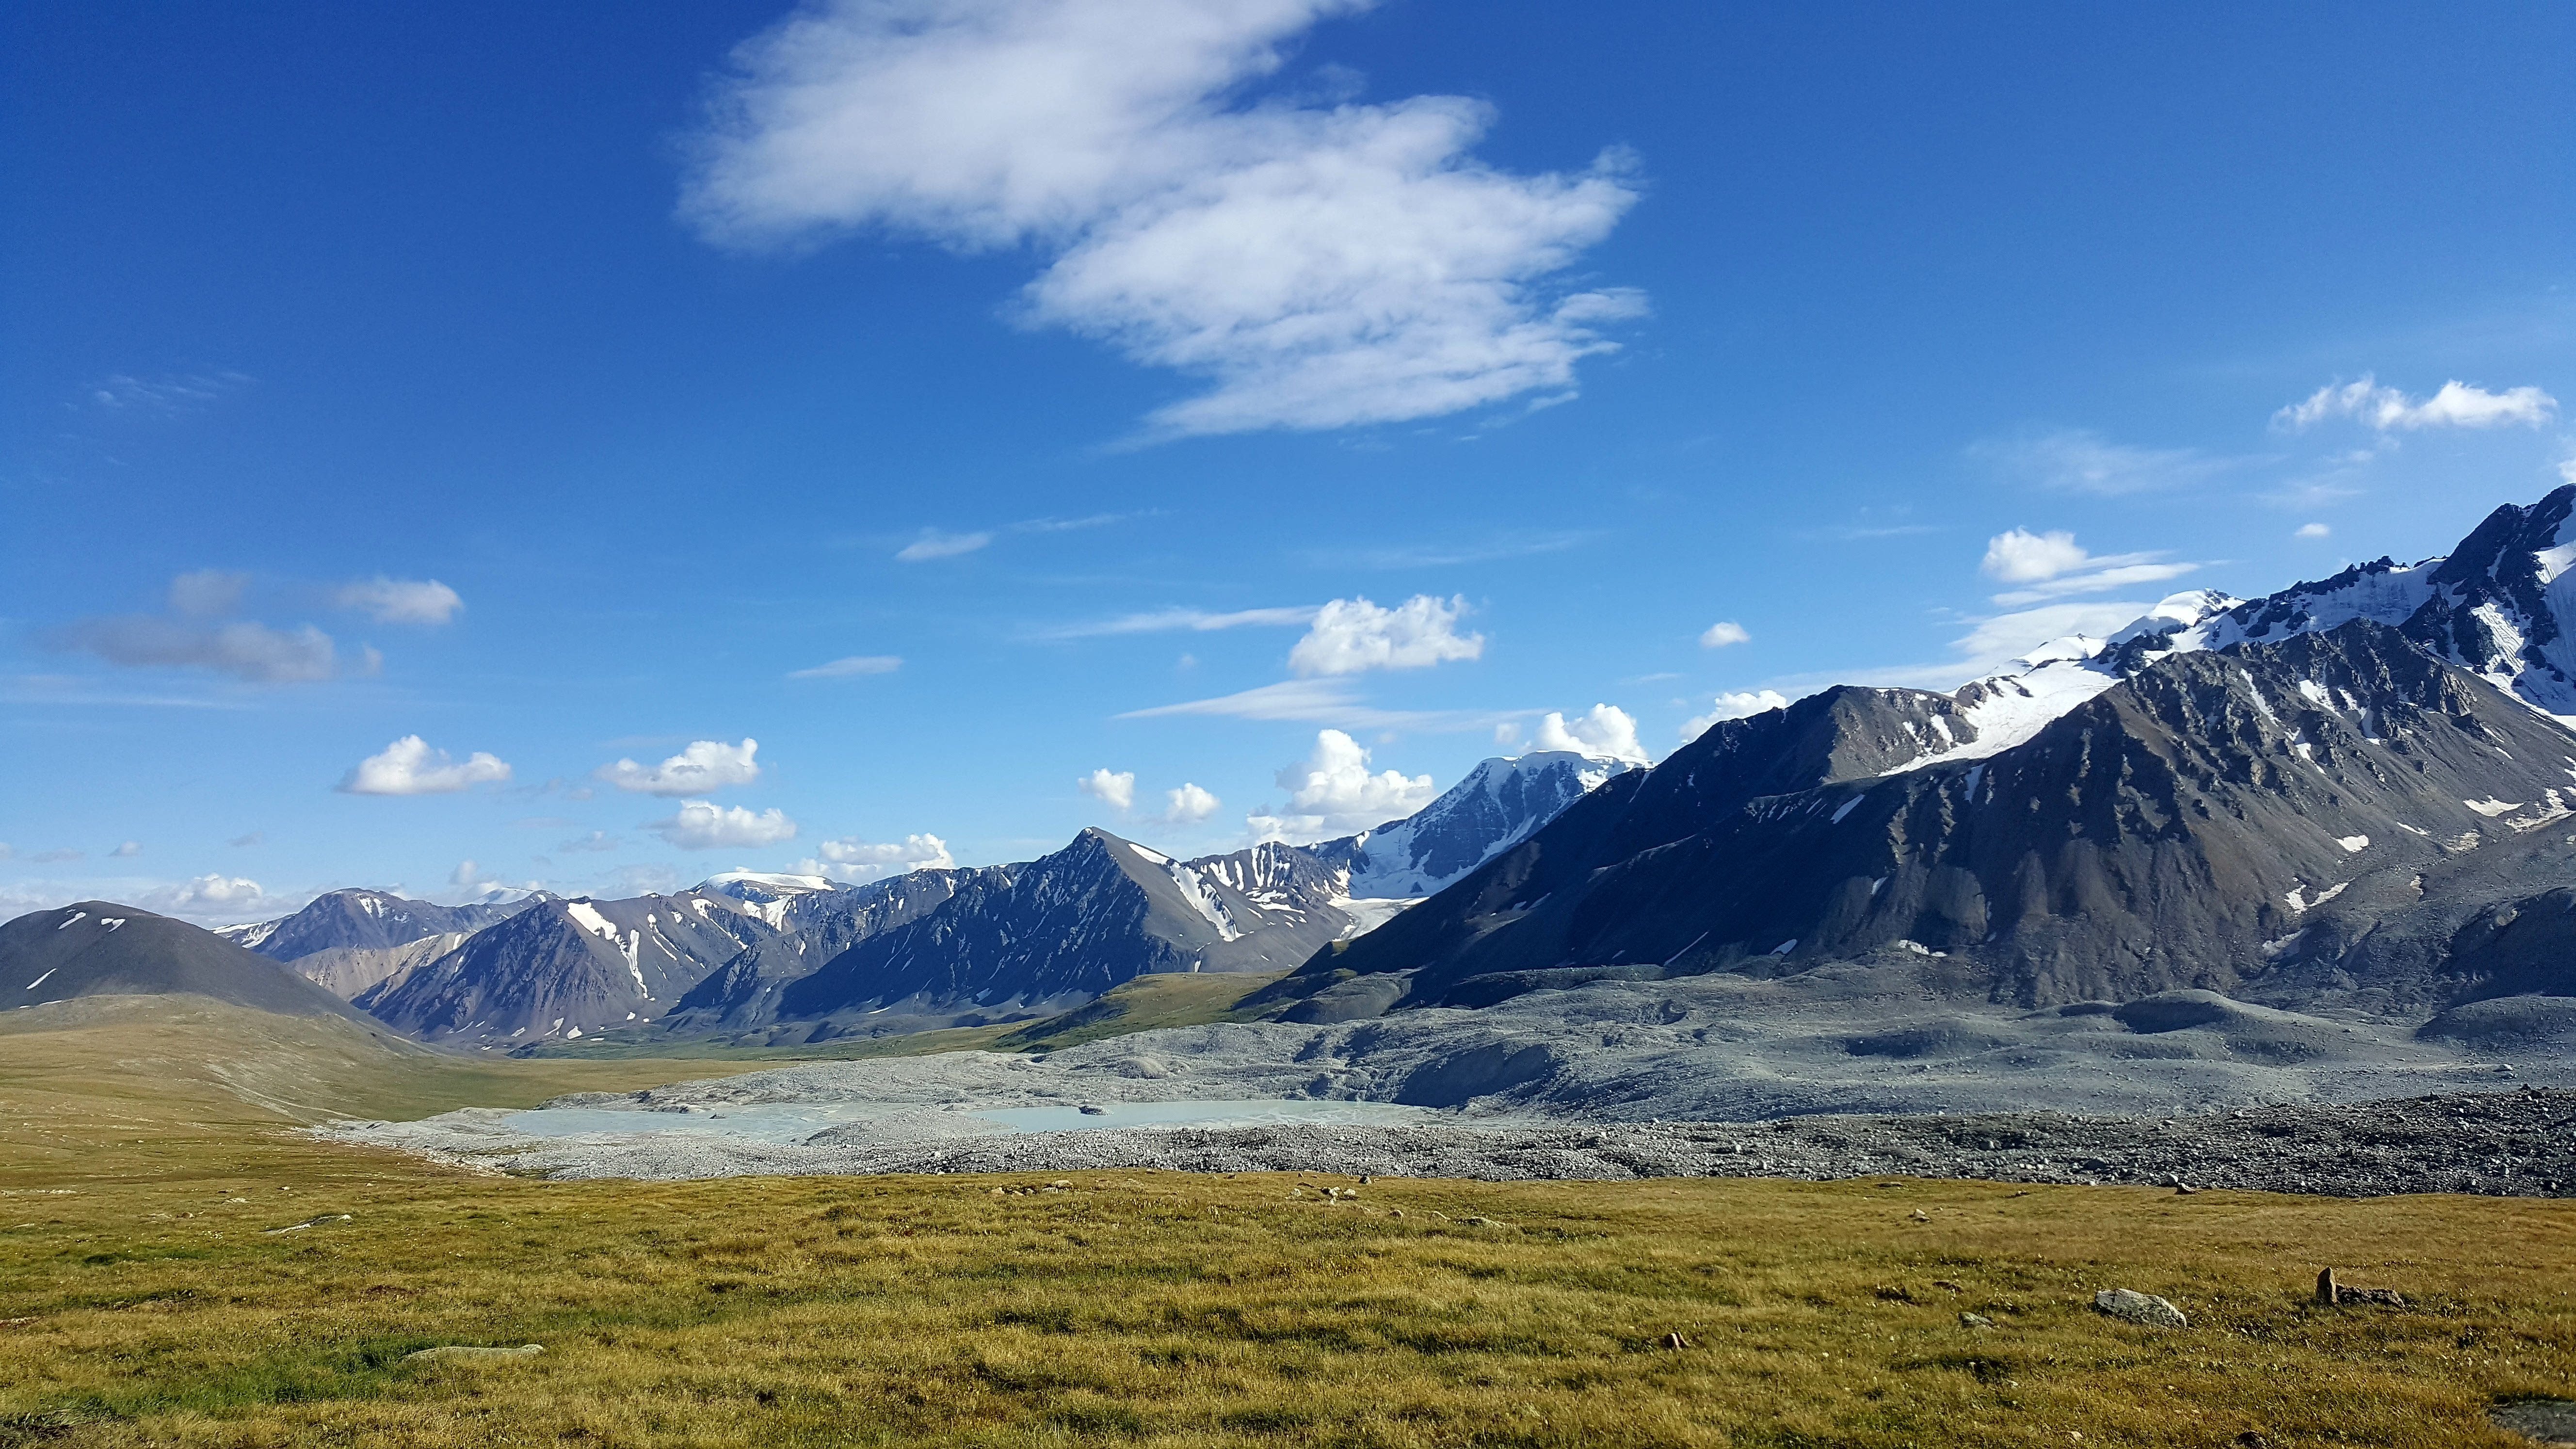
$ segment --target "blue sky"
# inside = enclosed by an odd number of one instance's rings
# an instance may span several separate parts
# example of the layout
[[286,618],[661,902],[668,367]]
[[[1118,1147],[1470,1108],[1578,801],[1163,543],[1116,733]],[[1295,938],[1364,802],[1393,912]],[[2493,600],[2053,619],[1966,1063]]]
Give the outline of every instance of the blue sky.
[[1181,851],[1347,827],[1544,738],[1667,753],[1721,698],[1856,680],[1949,686],[2067,628],[2104,628],[2177,588],[2259,592],[2363,558],[2438,552],[2498,502],[2538,497],[2570,466],[2576,15],[2565,7],[1557,6],[1418,0],[922,0],[822,8],[35,4],[0,19],[0,740],[9,770],[0,907],[106,895],[212,919],[276,913],[320,888],[365,883],[451,899],[491,881],[612,894],[811,859],[855,877],[920,859],[1023,860],[1095,823]]

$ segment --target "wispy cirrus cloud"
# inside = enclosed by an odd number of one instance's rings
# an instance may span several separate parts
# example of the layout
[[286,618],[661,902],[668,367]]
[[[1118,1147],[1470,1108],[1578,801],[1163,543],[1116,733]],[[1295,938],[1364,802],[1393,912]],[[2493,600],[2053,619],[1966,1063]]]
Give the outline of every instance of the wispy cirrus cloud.
[[1122,615],[1107,619],[1054,626],[1038,631],[1036,637],[1047,639],[1070,639],[1173,632],[1209,632],[1246,627],[1274,627],[1307,626],[1314,621],[1321,607],[1312,605],[1217,611],[1180,607]]
[[729,246],[795,245],[874,226],[976,252],[1034,243],[1048,259],[1020,296],[1023,320],[1096,338],[1138,362],[1205,380],[1206,390],[1153,412],[1153,436],[1334,428],[1436,416],[1519,397],[1570,395],[1580,359],[1611,349],[1603,326],[1643,311],[1634,291],[1569,286],[1559,279],[1639,198],[1627,156],[1611,149],[1583,172],[1515,175],[1474,157],[1492,108],[1462,97],[1421,96],[1386,104],[1242,101],[1241,88],[1282,68],[1290,43],[1317,23],[1370,8],[1367,0],[846,0],[809,7],[739,47],[697,148],[681,211],[706,239]]
[[2114,442],[2089,429],[2058,429],[1984,441],[1970,446],[1969,456],[2014,480],[2050,489],[2102,496],[2119,496],[2194,487],[2241,465],[2241,460],[2210,455],[2193,448],[2149,448]]

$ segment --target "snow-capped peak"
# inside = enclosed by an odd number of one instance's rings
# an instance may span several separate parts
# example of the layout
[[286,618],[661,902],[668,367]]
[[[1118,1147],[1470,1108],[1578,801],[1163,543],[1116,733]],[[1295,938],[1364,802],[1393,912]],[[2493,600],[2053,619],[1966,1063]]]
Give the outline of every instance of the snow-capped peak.
[[1573,802],[1616,775],[1644,767],[1640,762],[1585,750],[1548,749],[1484,760],[1456,785],[1414,815],[1336,844],[1348,852],[1350,874],[1347,895],[1361,899],[1403,898],[1430,895],[1536,831]]

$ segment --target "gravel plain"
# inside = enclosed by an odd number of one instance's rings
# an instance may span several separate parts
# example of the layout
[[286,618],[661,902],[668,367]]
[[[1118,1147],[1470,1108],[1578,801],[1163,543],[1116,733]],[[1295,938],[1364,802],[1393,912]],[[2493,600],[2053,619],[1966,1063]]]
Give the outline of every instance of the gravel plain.
[[[557,1099],[580,1130],[485,1108],[409,1123],[337,1122],[325,1134],[508,1171],[559,1177],[683,1178],[740,1175],[1152,1168],[1487,1178],[1625,1179],[1666,1176],[1953,1177],[2053,1183],[2157,1183],[2356,1195],[2428,1191],[2554,1195],[2576,1184],[2576,1002],[2544,997],[2483,1003],[2425,1022],[2355,1009],[2301,1014],[2197,992],[2033,1010],[1972,1003],[1924,987],[1934,964],[1824,971],[1773,983],[1729,976],[1546,992],[1478,1011],[1416,1011],[1336,1025],[1236,1024],[1143,1032],[1040,1055],[975,1052],[800,1065],[626,1093]],[[1403,1120],[1014,1131],[982,1113],[1094,1105],[1250,1102],[1377,1104]],[[777,1116],[814,1113],[811,1130],[778,1131]]]

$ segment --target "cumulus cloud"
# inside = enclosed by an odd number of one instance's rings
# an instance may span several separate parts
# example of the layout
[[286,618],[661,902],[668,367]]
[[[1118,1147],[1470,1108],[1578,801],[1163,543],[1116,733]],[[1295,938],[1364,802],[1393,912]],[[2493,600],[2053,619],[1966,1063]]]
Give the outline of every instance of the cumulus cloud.
[[147,896],[147,900],[156,911],[181,915],[204,915],[257,910],[268,904],[270,900],[257,881],[246,878],[207,874]]
[[951,533],[925,528],[915,540],[898,550],[894,556],[897,560],[910,563],[952,558],[982,549],[992,542],[993,535],[988,532]]
[[341,668],[332,638],[309,624],[285,631],[252,621],[216,623],[142,615],[117,615],[80,620],[58,632],[54,640],[59,646],[84,651],[123,667],[199,668],[254,683],[271,684],[313,682],[332,678]]
[[1749,642],[1751,637],[1748,631],[1739,623],[1730,620],[1714,623],[1698,637],[1700,646],[1709,649],[1718,649]]
[[1455,628],[1467,609],[1461,596],[1445,601],[1419,594],[1392,608],[1383,608],[1364,598],[1330,600],[1318,610],[1308,633],[1293,646],[1288,661],[1293,673],[1306,677],[1345,675],[1373,670],[1423,668],[1450,660],[1471,660],[1480,657],[1485,640],[1481,634],[1459,635]]
[[899,656],[848,656],[816,666],[788,672],[788,679],[825,679],[848,678],[891,673],[900,669],[903,661]]
[[1724,692],[1717,695],[1709,712],[1689,719],[1680,728],[1680,736],[1686,742],[1696,739],[1717,723],[1751,716],[1772,710],[1786,708],[1791,701],[1778,691],[1767,689],[1745,692]]
[[353,581],[342,585],[332,594],[335,606],[364,612],[377,622],[434,626],[446,624],[464,605],[456,590],[436,580],[400,580],[380,574],[372,579]]
[[758,747],[755,739],[745,738],[737,746],[709,740],[694,741],[683,750],[650,769],[631,759],[621,759],[594,772],[595,777],[623,791],[667,797],[702,796],[720,789],[754,783],[762,773],[754,758]]
[[1570,751],[1645,764],[1650,759],[1637,737],[1635,720],[1620,708],[1597,702],[1588,712],[1569,721],[1561,712],[1549,712],[1539,722],[1534,735],[1533,748],[1540,751]]
[[2116,496],[2188,487],[2235,465],[2232,460],[2210,457],[2192,449],[2155,449],[2115,443],[2090,430],[2067,429],[1981,443],[1970,448],[1970,455],[2014,479],[2043,487],[2102,496]]
[[2366,374],[2356,382],[2322,387],[2303,401],[2283,407],[2274,414],[2274,425],[2298,432],[2334,418],[2355,419],[2379,431],[2409,431],[2441,427],[2482,428],[2512,425],[2543,426],[2555,414],[2558,401],[2537,386],[2519,386],[2495,393],[2457,380],[2448,381],[2430,398],[2418,400],[2393,387],[2378,384],[2373,375]]
[[720,807],[702,799],[683,800],[674,816],[646,825],[668,843],[682,849],[752,848],[776,844],[793,838],[799,830],[795,822],[776,807],[757,813],[745,807]]
[[1082,792],[1123,813],[1132,808],[1136,778],[1134,772],[1113,772],[1103,766],[1076,781]]
[[248,573],[210,569],[179,574],[173,578],[168,591],[169,607],[173,613],[189,617],[206,618],[227,616],[237,610],[250,580]]
[[921,869],[948,869],[956,863],[943,839],[931,834],[912,834],[900,842],[870,843],[853,836],[823,841],[817,848],[817,857],[796,862],[791,868],[795,873],[821,876],[848,884],[858,884]]
[[1995,603],[2017,607],[2075,594],[2098,592],[2171,579],[2198,569],[2197,563],[2163,561],[2163,555],[2149,552],[2096,557],[2077,544],[2072,533],[2058,530],[2041,535],[2017,528],[1991,538],[1981,566],[1984,573],[1998,580],[2025,585],[1994,596]]
[[1212,793],[1193,783],[1186,782],[1179,787],[1166,792],[1167,807],[1157,818],[1164,823],[1172,825],[1196,824],[1213,816],[1221,807],[1221,801]]
[[1387,104],[1239,103],[1242,86],[1281,68],[1288,43],[1319,21],[1368,8],[1368,0],[839,0],[810,7],[739,47],[684,193],[683,212],[709,240],[734,245],[793,243],[874,226],[972,251],[1035,243],[1049,259],[1022,295],[1027,320],[1101,339],[1137,361],[1209,380],[1209,391],[1157,411],[1150,421],[1166,435],[1332,427],[1433,416],[1525,395],[1569,395],[1579,359],[1610,348],[1599,325],[1642,310],[1634,292],[1555,287],[1550,281],[1607,234],[1639,194],[1615,151],[1578,174],[1515,175],[1474,159],[1492,111],[1467,98],[1422,96]]
[[1284,809],[1255,811],[1246,820],[1257,839],[1305,842],[1351,833],[1416,813],[1438,795],[1430,774],[1408,777],[1392,769],[1370,773],[1371,753],[1339,729],[1321,730],[1309,759],[1283,768],[1276,776],[1277,785],[1291,793]]
[[404,796],[458,792],[479,784],[505,782],[511,778],[511,766],[487,752],[476,752],[460,763],[441,751],[433,750],[420,736],[413,734],[397,740],[352,768],[335,789],[343,793],[386,796]]
[[2331,527],[2321,522],[2312,522],[2303,525],[2295,531],[2294,537],[2305,540],[2315,540],[2327,538],[2331,535]]

